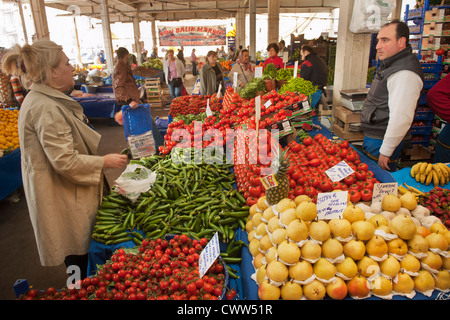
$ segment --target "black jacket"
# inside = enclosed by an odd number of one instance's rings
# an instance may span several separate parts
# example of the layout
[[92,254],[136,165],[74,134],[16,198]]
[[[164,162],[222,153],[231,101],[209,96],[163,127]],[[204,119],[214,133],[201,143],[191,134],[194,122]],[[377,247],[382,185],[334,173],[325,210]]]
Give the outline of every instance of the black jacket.
[[317,53],[313,52],[307,56],[305,61],[301,64],[300,69],[300,77],[313,83],[313,85],[317,85],[319,90],[323,90],[327,83],[328,73],[328,67],[321,57],[319,57]]

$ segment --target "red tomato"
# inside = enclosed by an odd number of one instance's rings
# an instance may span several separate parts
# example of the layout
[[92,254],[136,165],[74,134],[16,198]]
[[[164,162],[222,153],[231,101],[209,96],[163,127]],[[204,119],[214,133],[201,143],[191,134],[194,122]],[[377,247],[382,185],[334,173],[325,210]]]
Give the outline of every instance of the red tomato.
[[362,170],[357,170],[355,174],[357,180],[361,181],[365,181],[367,177],[367,172]]
[[357,190],[349,190],[350,200],[352,203],[356,203],[356,202],[360,201],[361,197],[361,192]]
[[362,163],[358,164],[357,169],[360,170],[367,171],[368,169],[368,164],[366,163],[360,162]]
[[248,206],[252,206],[252,205],[257,203],[258,200],[259,199],[253,196],[249,196],[246,200],[247,207]]
[[368,189],[363,189],[361,192],[361,200],[364,201],[370,201],[372,198],[373,193],[372,190]]

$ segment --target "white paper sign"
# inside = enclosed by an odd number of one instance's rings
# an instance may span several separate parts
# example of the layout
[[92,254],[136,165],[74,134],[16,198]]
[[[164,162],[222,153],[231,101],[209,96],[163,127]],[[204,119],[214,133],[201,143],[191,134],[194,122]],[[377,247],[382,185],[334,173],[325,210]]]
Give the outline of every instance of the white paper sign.
[[345,161],[341,161],[341,162],[332,167],[325,171],[325,172],[330,179],[334,182],[340,181],[346,177],[354,173],[354,171]]
[[221,96],[222,83],[221,85],[220,83],[218,89],[217,93],[217,97],[220,98]]
[[233,86],[236,91],[238,79],[238,73],[236,72],[234,72],[233,77]]
[[297,77],[298,65],[298,61],[295,61],[294,68],[294,73],[293,78],[296,78]]
[[389,194],[393,194],[397,196],[398,188],[398,183],[396,182],[393,182],[389,183],[375,183],[374,185],[372,199],[372,203],[376,203],[381,202],[384,196]]
[[267,109],[268,108],[272,105],[272,101],[270,99],[268,100],[264,103],[264,105]]
[[200,254],[199,259],[199,276],[201,279],[220,254],[220,248],[218,235],[217,231],[215,234],[205,247]]
[[256,78],[261,78],[263,73],[263,67],[255,67],[255,71],[254,76]]
[[144,133],[140,135],[134,135],[128,136],[128,143],[133,159],[136,159],[144,157],[150,156],[156,153],[156,148],[152,130]]
[[286,51],[282,53],[284,54],[283,55],[282,58],[284,63],[287,63],[289,58],[289,53],[290,52]]
[[213,115],[212,110],[210,108],[209,103],[210,99],[207,99],[207,106],[205,111],[207,116],[208,117]]
[[338,218],[342,218],[342,214],[344,210],[347,206],[348,196],[348,191],[341,191],[337,192],[319,193],[317,197],[317,213],[318,219],[326,220],[331,219]]
[[257,123],[260,119],[261,115],[261,96],[256,96],[255,99],[255,119]]

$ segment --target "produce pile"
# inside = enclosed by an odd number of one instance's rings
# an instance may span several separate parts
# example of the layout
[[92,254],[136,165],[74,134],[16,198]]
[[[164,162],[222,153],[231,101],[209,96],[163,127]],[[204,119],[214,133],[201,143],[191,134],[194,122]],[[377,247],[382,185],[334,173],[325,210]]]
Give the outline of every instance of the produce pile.
[[307,96],[311,96],[313,94],[317,91],[317,86],[315,86],[309,81],[299,77],[296,77],[291,79],[287,81],[287,83],[282,86],[278,92],[281,94],[288,92],[298,92],[299,94],[303,94]]
[[442,163],[436,163],[418,162],[411,167],[410,175],[417,181],[428,186],[431,182],[435,186],[443,186],[449,183],[450,179],[450,167]]
[[224,70],[229,70],[227,71],[231,70],[232,66],[232,64],[235,62],[228,60],[224,61],[219,62]]
[[[361,162],[358,153],[344,140],[331,141],[320,133],[313,138],[308,135],[299,143],[295,141],[290,142],[285,149],[285,154],[289,159],[285,169],[275,175],[277,181],[281,180],[283,175],[287,181],[287,186],[283,197],[292,199],[300,195],[307,195],[316,203],[318,192],[329,192],[335,190],[348,190],[351,202],[372,201],[373,185],[379,182],[374,176],[373,172],[369,170],[368,165]],[[266,195],[265,190],[259,178],[262,170],[268,170],[271,165],[269,160],[273,158],[270,140],[270,136],[265,139],[268,143],[260,146],[263,156],[267,154],[267,159],[260,158],[258,162],[250,164],[249,158],[257,156],[245,151],[245,159],[235,166],[235,171],[238,190],[242,192],[248,204],[252,204],[260,197]],[[338,182],[333,182],[324,172],[341,161],[345,161],[355,172]]]
[[190,115],[188,114],[196,115],[205,112],[207,105],[207,101],[209,98],[209,106],[212,111],[216,111],[220,109],[222,102],[222,98],[217,98],[216,94],[210,96],[192,95],[182,96],[174,98],[171,103],[170,108],[169,115],[175,117],[179,115]]
[[153,68],[161,70],[163,70],[163,62],[159,59],[150,59],[146,61],[141,65],[148,68]]
[[32,289],[20,296],[18,300],[210,300],[227,299],[232,300],[236,294],[234,290],[227,287],[228,281],[225,264],[221,259],[217,259],[201,279],[199,275],[198,265],[199,255],[208,242],[204,237],[199,240],[189,238],[184,234],[174,236],[170,239],[160,238],[150,240],[146,238],[140,246],[130,249],[119,249],[114,252],[109,260],[97,271],[96,275],[82,279],[74,285],[57,290],[53,286],[42,292]]
[[0,151],[2,155],[9,153],[19,147],[18,124],[19,109],[4,109],[0,108]]
[[132,69],[132,71],[133,75],[142,77],[147,78],[155,77],[157,75],[161,73],[161,71],[156,69],[144,67],[145,66],[137,66]]
[[423,192],[419,198],[419,204],[427,208],[431,213],[433,215],[439,218],[445,226],[450,229],[450,189],[442,188],[437,186],[428,192]]
[[97,221],[92,236],[93,240],[110,245],[132,240],[137,246],[145,238],[151,239],[163,237],[167,234],[185,234],[195,239],[205,238],[210,239],[217,231],[222,242],[230,242],[234,237],[235,231],[240,227],[244,227],[248,215],[249,207],[245,206],[245,200],[239,192],[233,188],[234,176],[230,171],[232,165],[226,164],[226,159],[217,157],[214,158],[215,163],[209,164],[203,160],[197,161],[195,151],[189,148],[179,157],[185,157],[182,162],[173,161],[174,155],[170,157],[153,156],[132,161],[131,164],[139,164],[156,173],[156,181],[147,192],[142,193],[134,203],[119,194],[114,190],[104,197],[97,214]]
[[448,291],[450,287],[450,258],[449,253],[450,231],[435,217],[431,216],[429,210],[417,203],[415,195],[409,193],[398,197],[392,194],[386,195],[381,201],[369,206],[363,203],[349,204],[344,210],[341,218],[326,220],[317,220],[317,207],[310,197],[302,195],[293,199],[285,198],[274,205],[268,205],[266,196],[259,198],[257,202],[251,206],[246,229],[255,272],[252,278],[258,283],[258,295],[261,300],[291,299],[295,300],[304,299],[312,300],[331,299],[341,300],[346,298],[363,299],[373,296],[385,299],[392,299],[394,295],[401,295],[411,299],[419,292],[429,296],[434,290]]

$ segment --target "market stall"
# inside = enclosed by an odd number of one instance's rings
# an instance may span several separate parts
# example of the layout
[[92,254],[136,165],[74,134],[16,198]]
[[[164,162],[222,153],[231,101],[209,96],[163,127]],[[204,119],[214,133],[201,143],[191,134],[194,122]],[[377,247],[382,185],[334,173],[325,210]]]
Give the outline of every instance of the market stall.
[[[261,117],[258,124],[260,129],[283,129],[273,134],[268,130],[255,140],[239,140],[246,131],[256,128],[254,113],[257,100],[242,98],[230,88],[223,98],[195,96],[181,97],[171,105],[171,119],[159,155],[132,160],[111,192],[104,197],[98,211],[89,254],[89,274],[96,279],[108,271],[115,278],[114,287],[127,296],[125,280],[148,279],[153,284],[151,297],[173,299],[183,292],[186,299],[190,296],[212,298],[201,284],[192,293],[171,289],[157,277],[158,271],[171,273],[176,264],[169,264],[170,258],[178,263],[190,256],[188,247],[184,255],[174,250],[179,244],[155,255],[163,247],[157,242],[178,243],[181,236],[206,245],[216,234],[219,241],[217,256],[228,276],[228,281],[220,283],[217,298],[232,290],[234,299],[253,300],[300,298],[307,299],[446,299],[448,288],[448,251],[447,228],[438,217],[428,214],[429,219],[425,219],[425,206],[420,207],[423,216],[419,215],[417,199],[421,194],[400,187],[406,178],[401,171],[397,176],[385,171],[346,141],[334,136],[328,129],[321,127],[308,103],[308,96],[289,92],[280,93],[274,90],[261,95]],[[283,221],[285,211],[290,210],[292,219],[306,228],[306,240],[320,245],[321,253],[310,263],[306,244],[288,234],[288,221]],[[268,154],[254,153],[251,146],[264,138],[279,143],[279,170],[275,173],[270,171],[274,160],[266,162]],[[409,242],[416,233],[426,242],[426,229],[431,234],[438,234],[446,244],[445,249],[431,241],[422,257],[411,254],[413,248],[408,249]],[[147,250],[151,250],[148,267],[155,269],[141,278],[141,274],[114,264],[122,259],[145,259]],[[315,278],[310,286],[289,273],[289,269],[301,261],[309,261]],[[331,223],[333,219],[347,222],[350,232],[346,238],[331,237]],[[394,277],[406,274],[400,267],[408,271],[409,289],[396,286],[395,290],[403,290],[401,295],[394,293]],[[225,140],[204,139],[203,135],[211,129],[219,129]],[[339,268],[343,258],[350,258],[358,275]],[[338,255],[332,257],[325,249],[325,242],[333,238]],[[325,290],[334,279],[344,296]],[[418,270],[411,271],[412,265],[401,265],[408,252],[410,260],[418,263]],[[370,278],[367,269],[372,265],[383,277]],[[412,195],[415,208],[400,199],[403,194]],[[231,154],[217,152],[213,144],[233,150]],[[314,208],[297,214],[302,203],[307,203]],[[346,243],[357,242],[360,249],[347,250]],[[180,141],[174,134],[177,129],[188,134]],[[225,133],[227,128],[237,134],[230,141]],[[289,245],[291,254],[283,256],[282,245]],[[263,216],[266,212],[276,218],[275,225]],[[449,188],[448,171],[441,187]],[[326,196],[336,201],[321,207]],[[269,271],[271,262],[277,262],[277,271]],[[423,224],[425,229],[416,227],[413,217]],[[290,295],[284,294],[285,286],[292,285]],[[273,152],[272,145],[262,144],[266,151]],[[370,287],[371,281],[379,281],[380,287]],[[191,252],[200,255],[205,245]],[[376,214],[373,201],[376,197],[379,206]],[[112,291],[103,292],[98,293],[100,299]],[[380,229],[370,221],[375,216]],[[276,230],[280,230],[281,238],[275,238]],[[169,260],[161,263],[165,252]],[[309,290],[321,293],[317,295],[308,294]],[[249,162],[255,156],[260,163]],[[281,203],[295,207],[277,207]],[[384,203],[387,196],[396,198]],[[395,220],[404,216],[407,222]],[[320,223],[322,230],[313,229]],[[292,164],[284,163],[288,156]],[[396,247],[391,243],[394,239],[398,242]],[[379,243],[368,244],[373,239]],[[387,267],[385,260],[393,265]]]

